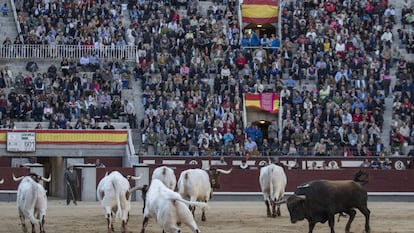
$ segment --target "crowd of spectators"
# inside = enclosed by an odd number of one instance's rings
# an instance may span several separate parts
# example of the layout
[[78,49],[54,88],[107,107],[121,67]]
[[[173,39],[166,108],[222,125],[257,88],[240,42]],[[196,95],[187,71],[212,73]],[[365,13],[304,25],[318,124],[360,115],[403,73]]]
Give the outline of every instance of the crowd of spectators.
[[[129,88],[128,79],[131,73],[131,69],[125,59],[109,60],[100,58],[93,52],[89,53],[85,52],[80,59],[63,58],[59,65],[52,64],[45,73],[37,71],[38,67],[33,68],[28,64],[25,71],[14,74],[8,66],[0,67],[0,87],[2,91],[0,95],[0,112],[4,128],[14,128],[14,121],[50,121],[49,128],[78,129],[112,129],[111,119],[118,119],[129,123],[131,128],[137,127],[133,102],[122,98],[122,89]],[[121,2],[113,1],[45,1],[19,0],[15,2],[18,18],[18,22],[22,30],[14,42],[8,37],[2,45],[21,44],[78,45],[97,48],[102,45],[121,46],[125,45],[126,31],[122,22]],[[92,72],[93,76],[88,73],[79,73],[83,71]],[[7,88],[11,91],[7,94],[3,88]],[[21,35],[24,41],[19,40]],[[51,53],[52,58],[57,56]]]
[[[414,136],[411,117],[414,86],[412,82],[412,63],[406,61],[399,55],[399,45],[394,42],[399,39],[407,44],[407,53],[412,35],[410,28],[401,30],[397,36],[392,33],[396,21],[395,8],[387,0],[375,1],[342,1],[338,0],[318,1],[285,1],[280,12],[282,21],[281,36],[277,32],[261,35],[254,33],[241,33],[238,22],[236,1],[215,2],[206,12],[202,11],[196,0],[184,2],[186,14],[179,14],[180,1],[128,1],[127,8],[131,22],[129,26],[123,23],[121,2],[113,1],[17,1],[18,16],[24,40],[9,43],[31,43],[68,44],[90,46],[110,45],[114,46],[135,45],[139,47],[136,67],[129,67],[123,62],[91,63],[91,54],[85,54],[85,58],[78,61],[61,61],[64,75],[59,79],[47,77],[50,83],[43,86],[53,96],[50,106],[55,106],[60,98],[63,104],[59,104],[62,115],[79,117],[83,110],[68,111],[71,99],[90,102],[86,117],[111,117],[120,115],[118,109],[100,101],[105,96],[118,97],[113,88],[118,79],[113,76],[130,72],[134,79],[141,82],[145,113],[140,125],[147,154],[172,155],[306,155],[329,156],[378,156],[390,153],[381,141],[386,98],[394,98],[394,113],[390,135],[393,151],[399,151],[404,144],[414,143]],[[280,92],[283,109],[282,122],[273,121],[265,136],[256,124],[244,125],[242,115],[243,93],[259,93],[264,92]],[[36,84],[39,75],[32,75],[33,87],[27,90],[26,78],[21,82],[26,89],[26,94],[36,93],[32,106],[43,97]],[[77,77],[72,74],[70,67],[79,66],[96,72],[92,79]],[[66,88],[75,85],[90,87],[86,94]],[[391,70],[398,66],[396,86],[391,88]],[[27,116],[12,110],[9,117],[16,118]],[[7,71],[3,71],[4,85],[9,86]],[[414,8],[407,2],[405,14],[410,14]],[[99,107],[93,104],[94,98]]]
[[[320,3],[304,2],[293,8],[287,7],[282,10],[283,30],[283,67],[289,69],[290,75],[301,81],[315,80],[315,86],[305,89],[284,87],[280,91],[285,110],[283,114],[281,150],[283,154],[301,154],[305,151],[312,151],[315,156],[371,156],[390,155],[391,151],[387,151],[381,140],[384,118],[385,98],[394,98],[398,101],[398,92],[391,90],[391,80],[390,71],[404,61],[400,56],[398,46],[394,42],[399,38],[391,33],[396,19],[394,6],[386,1],[360,1],[356,2],[344,1],[328,1]],[[402,145],[408,141],[395,135],[402,126],[402,120],[392,127],[391,139],[393,152],[400,150]],[[413,91],[411,75],[403,78],[397,73],[397,81],[409,83],[403,95],[409,95]]]
[[[142,55],[135,71],[143,85],[146,114],[141,123],[144,135],[149,154],[200,155],[246,154],[250,156],[259,155],[374,156],[399,155],[403,145],[410,142],[413,129],[411,125],[411,106],[413,87],[410,70],[399,69],[403,62],[409,64],[400,56],[398,46],[394,42],[399,38],[391,33],[396,20],[394,5],[384,1],[288,1],[281,11],[282,35],[246,35],[240,39],[239,30],[235,16],[237,12],[232,4],[214,6],[205,17],[189,6],[188,17],[164,14],[160,6],[161,15],[155,26],[144,26],[144,32],[151,31],[156,39],[144,42]],[[282,124],[275,121],[269,126],[267,137],[263,137],[262,132],[257,125],[243,125],[241,114],[242,93],[279,92],[283,105]],[[395,98],[394,105],[398,105],[401,97],[404,101],[405,112],[401,115],[395,108],[391,136],[392,152],[381,141],[386,98]],[[391,69],[398,66],[397,86],[391,89]],[[207,83],[202,83],[205,77],[214,76],[213,90],[209,91]],[[404,90],[398,90],[400,82],[405,82]],[[274,49],[280,43],[283,49]],[[400,136],[402,130],[405,134]]]
[[[135,112],[133,104],[126,99],[121,99],[122,83],[120,79],[114,79],[111,72],[106,76],[97,72],[90,78],[87,73],[82,74],[73,69],[74,73],[67,74],[63,71],[58,69],[55,65],[51,65],[46,72],[35,72],[21,71],[15,76],[7,66],[1,68],[0,77],[0,114],[2,121],[2,127],[14,129],[16,121],[24,121],[49,122],[48,129],[112,129],[111,120],[115,119],[122,122],[128,122],[131,128],[136,127]],[[39,124],[37,128],[38,129],[43,124]],[[8,94],[4,91],[8,89]]]

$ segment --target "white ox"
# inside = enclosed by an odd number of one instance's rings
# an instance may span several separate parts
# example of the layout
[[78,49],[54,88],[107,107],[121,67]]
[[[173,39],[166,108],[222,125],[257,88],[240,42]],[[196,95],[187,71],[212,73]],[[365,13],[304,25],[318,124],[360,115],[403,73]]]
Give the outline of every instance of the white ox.
[[163,232],[176,233],[182,232],[181,231],[178,224],[183,223],[191,228],[192,232],[197,233],[201,233],[188,207],[190,205],[199,206],[203,208],[207,207],[207,203],[185,201],[178,193],[168,188],[163,182],[157,179],[153,179],[145,196],[144,216],[141,233],[145,233],[145,229],[147,226],[150,217],[155,217],[157,223],[163,228]]
[[28,232],[25,224],[25,220],[27,217],[30,221],[32,226],[32,233],[36,232],[35,228],[35,224],[39,223],[40,232],[43,233],[45,232],[44,226],[47,207],[47,198],[46,191],[42,185],[38,183],[41,179],[45,182],[50,182],[51,178],[45,178],[34,173],[30,173],[30,174],[26,176],[16,177],[13,173],[13,180],[17,182],[17,181],[21,181],[18,187],[17,194],[17,205],[20,219],[24,232]]
[[129,219],[129,212],[131,208],[130,202],[131,194],[134,191],[140,189],[142,190],[142,187],[137,187],[131,188],[129,181],[130,179],[137,180],[141,178],[141,177],[128,176],[124,177],[121,173],[117,171],[113,171],[108,176],[108,173],[101,179],[98,185],[97,190],[97,197],[103,207],[107,222],[108,231],[114,231],[114,227],[113,222],[115,213],[115,217],[122,220],[122,232],[126,232],[126,226]]
[[[280,209],[280,204],[275,204],[276,201],[279,201],[283,198],[287,182],[287,178],[283,168],[280,166],[274,164],[270,164],[261,168],[259,180],[264,199],[267,209],[267,216],[272,217],[281,216]],[[272,211],[270,210],[270,206],[272,207]],[[277,211],[275,209],[277,205]]]
[[175,190],[176,184],[177,183],[175,174],[173,169],[170,168],[166,166],[162,166],[155,169],[154,170],[152,176],[152,180],[155,179],[157,179],[163,182],[169,189],[174,190]]
[[[226,170],[211,168],[209,170],[197,169],[188,169],[181,172],[178,182],[178,190],[181,196],[185,199],[189,200],[193,202],[195,201],[208,202],[212,198],[213,194],[213,189],[219,189],[221,185],[219,180],[220,174],[229,174],[232,169],[226,171]],[[206,221],[205,208],[202,208],[202,221]],[[190,209],[194,217],[195,206],[190,205]]]

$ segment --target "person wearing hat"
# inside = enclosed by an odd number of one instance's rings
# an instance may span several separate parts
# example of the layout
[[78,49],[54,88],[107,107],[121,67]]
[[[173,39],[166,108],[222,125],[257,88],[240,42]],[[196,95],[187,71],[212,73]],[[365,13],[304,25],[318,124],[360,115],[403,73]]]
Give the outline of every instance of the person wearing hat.
[[69,206],[71,199],[76,206],[77,204],[77,189],[79,185],[78,177],[76,172],[74,169],[73,165],[69,165],[68,169],[65,172],[64,177],[64,181],[66,188],[66,198],[67,206],[68,204]]

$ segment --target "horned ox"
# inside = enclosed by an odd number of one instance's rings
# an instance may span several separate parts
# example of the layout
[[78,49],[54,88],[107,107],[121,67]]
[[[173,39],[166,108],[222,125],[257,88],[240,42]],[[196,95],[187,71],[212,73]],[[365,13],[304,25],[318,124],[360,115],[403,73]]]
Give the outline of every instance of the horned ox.
[[163,182],[157,179],[153,179],[146,193],[145,198],[144,216],[141,233],[144,233],[150,217],[155,217],[157,222],[162,228],[163,232],[177,233],[181,232],[179,225],[183,223],[190,227],[194,233],[201,233],[187,205],[199,206],[206,209],[207,203],[186,201],[177,193],[168,188]]
[[39,223],[40,232],[44,233],[45,230],[44,226],[47,207],[47,198],[46,191],[43,186],[39,183],[41,180],[45,182],[50,182],[51,177],[47,178],[33,173],[28,174],[30,175],[17,177],[13,173],[13,181],[20,181],[17,192],[17,198],[16,200],[20,219],[24,232],[28,232],[25,224],[25,220],[27,217],[30,221],[32,226],[32,233],[36,232],[35,228],[35,224]]
[[169,189],[174,190],[176,186],[177,180],[176,182],[176,177],[173,169],[170,168],[166,166],[162,166],[155,169],[154,170],[152,175],[152,179],[157,179],[163,182]]
[[260,172],[259,181],[262,192],[267,209],[267,216],[272,217],[281,216],[280,208],[280,204],[275,204],[276,201],[282,200],[285,190],[287,184],[287,180],[286,175],[283,168],[275,164],[270,164],[261,168]]
[[[178,182],[178,190],[181,196],[185,199],[192,201],[197,201],[208,202],[212,197],[213,193],[213,189],[219,189],[221,185],[219,180],[220,174],[229,174],[232,169],[226,171],[226,170],[211,168],[209,170],[197,169],[188,169],[181,172]],[[205,208],[202,208],[202,221],[206,221]],[[195,210],[195,206],[190,205],[190,209],[194,217]]]
[[300,220],[307,219],[309,223],[309,233],[312,233],[315,225],[318,222],[324,223],[328,221],[332,233],[334,233],[334,216],[338,213],[345,213],[349,215],[349,218],[345,228],[345,232],[349,233],[350,231],[351,224],[356,214],[355,208],[359,209],[365,217],[365,232],[369,233],[370,231],[369,219],[370,215],[370,211],[367,206],[367,193],[363,186],[368,182],[368,173],[360,171],[355,174],[355,175],[353,180],[334,181],[322,180],[315,180],[297,187],[295,193],[286,200],[278,203],[280,204],[286,202],[290,214],[291,222],[294,223]]
[[129,212],[131,208],[130,202],[131,194],[133,191],[141,189],[142,191],[142,187],[137,187],[131,188],[129,181],[130,179],[137,180],[142,177],[128,176],[124,177],[119,171],[114,171],[109,174],[109,176],[107,172],[105,175],[100,181],[97,188],[97,197],[103,207],[107,222],[108,231],[114,231],[114,227],[113,223],[114,219],[114,213],[116,213],[115,217],[122,220],[122,232],[126,232],[126,226],[129,219]]

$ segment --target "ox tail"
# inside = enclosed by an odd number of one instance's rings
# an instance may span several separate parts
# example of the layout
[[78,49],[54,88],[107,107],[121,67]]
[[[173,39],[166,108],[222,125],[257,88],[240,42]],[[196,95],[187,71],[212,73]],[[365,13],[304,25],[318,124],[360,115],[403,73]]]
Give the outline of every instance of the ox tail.
[[120,194],[121,196],[119,189],[114,181],[112,181],[112,183],[115,193],[117,204],[116,218],[121,219],[122,219],[121,203],[120,198]]
[[[179,180],[179,185],[178,190],[179,190],[181,195],[182,195],[187,192],[186,188],[186,184],[188,184],[188,172],[185,172]],[[185,196],[184,198],[186,198]]]
[[273,169],[272,167],[268,167],[267,172],[269,174],[267,174],[269,182],[269,195],[270,201],[274,202],[276,200],[273,200],[274,191],[273,180]]
[[206,208],[208,207],[207,203],[203,202],[193,201],[188,201],[181,198],[172,198],[172,200],[176,200],[181,202],[187,205],[194,206],[202,208]]
[[39,223],[40,221],[39,219],[35,218],[34,213],[35,208],[38,197],[38,187],[33,181],[29,184],[32,186],[30,191],[32,192],[30,194],[26,193],[27,195],[18,201],[22,202],[23,208],[19,206],[19,207],[23,213],[30,221],[33,224]]
[[364,185],[367,184],[369,180],[369,176],[367,172],[365,171],[359,170],[356,174],[355,172],[354,179],[352,179],[356,182],[362,184],[360,185]]
[[36,218],[35,217],[33,211],[29,210],[25,209],[27,210],[22,210],[22,211],[27,218],[29,219],[32,224],[36,224],[40,223],[40,220]]

